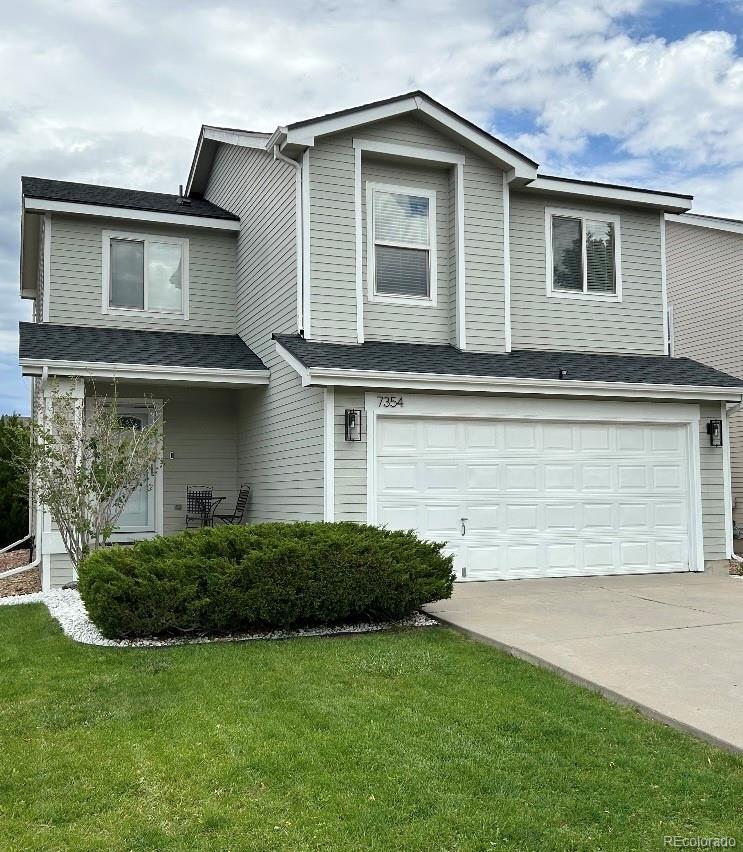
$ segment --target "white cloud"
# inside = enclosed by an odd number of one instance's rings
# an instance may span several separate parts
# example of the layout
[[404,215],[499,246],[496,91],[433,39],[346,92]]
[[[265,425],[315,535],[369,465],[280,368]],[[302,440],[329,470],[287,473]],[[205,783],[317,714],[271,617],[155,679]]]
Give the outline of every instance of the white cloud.
[[[27,311],[17,301],[18,178],[22,173],[173,191],[185,179],[196,134],[202,122],[261,129],[419,87],[486,127],[505,110],[534,119],[532,125],[506,139],[544,163],[545,170],[696,191],[703,211],[743,216],[743,64],[732,34],[704,30],[675,41],[635,35],[631,25],[641,15],[646,22],[661,0],[459,0],[383,0],[379,3],[292,0],[288,2],[224,0],[215,5],[186,0],[29,0],[21,4],[5,4],[0,44],[0,305],[0,343],[13,349],[14,324]],[[608,153],[603,162],[590,155],[599,133]]]

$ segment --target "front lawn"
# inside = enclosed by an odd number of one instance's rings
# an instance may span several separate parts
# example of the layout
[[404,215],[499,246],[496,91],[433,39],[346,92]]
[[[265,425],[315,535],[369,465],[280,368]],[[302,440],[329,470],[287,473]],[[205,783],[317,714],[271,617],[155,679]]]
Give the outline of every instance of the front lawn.
[[327,640],[315,639],[126,650],[79,646],[66,639],[41,605],[0,608],[0,850],[342,850],[589,850],[663,849],[663,835],[743,837],[739,810],[743,792],[743,761],[638,716],[550,674],[440,628]]

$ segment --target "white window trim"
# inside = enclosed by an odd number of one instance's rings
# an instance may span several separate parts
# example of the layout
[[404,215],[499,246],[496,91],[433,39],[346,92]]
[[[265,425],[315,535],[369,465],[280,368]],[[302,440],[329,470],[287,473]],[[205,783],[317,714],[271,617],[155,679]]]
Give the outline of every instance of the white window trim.
[[[580,300],[581,301],[622,302],[621,247],[621,219],[619,215],[583,209],[556,207],[545,207],[546,284],[547,298]],[[552,216],[580,218],[583,222],[587,219],[612,223],[614,227],[614,256],[616,292],[612,294],[603,294],[586,292],[587,280],[587,267],[585,253],[585,225],[583,225],[583,256],[582,260],[583,274],[583,292],[575,292],[555,290],[553,284]]]
[[[145,234],[126,231],[103,230],[102,235],[102,313],[112,315],[166,317],[189,319],[189,238],[152,234]],[[145,272],[144,291],[144,309],[115,306],[110,304],[110,273],[111,241],[115,239],[138,241],[144,242],[144,268]],[[171,310],[159,308],[149,308],[148,301],[147,262],[148,258],[148,244],[153,242],[180,245],[182,254],[182,310]]]
[[[374,303],[420,306],[437,306],[437,261],[436,238],[436,192],[418,187],[404,186],[367,181],[366,188],[367,262],[367,297],[369,302]],[[418,297],[376,293],[375,274],[374,206],[373,201],[374,191],[380,191],[428,198],[429,202],[429,295]],[[392,243],[385,242],[385,244],[405,248],[421,249],[420,244]]]

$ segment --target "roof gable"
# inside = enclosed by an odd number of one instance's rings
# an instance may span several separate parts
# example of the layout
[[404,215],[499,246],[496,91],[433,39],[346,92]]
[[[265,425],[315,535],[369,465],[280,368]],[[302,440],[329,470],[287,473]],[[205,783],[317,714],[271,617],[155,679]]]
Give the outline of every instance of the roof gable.
[[514,172],[514,177],[529,181],[536,177],[537,163],[504,142],[438,102],[420,90],[399,96],[293,123],[277,130],[268,142],[288,145],[313,146],[316,137],[337,133],[385,119],[408,114],[416,113],[433,125],[459,138],[463,143],[476,148],[484,155],[494,160],[503,169]]

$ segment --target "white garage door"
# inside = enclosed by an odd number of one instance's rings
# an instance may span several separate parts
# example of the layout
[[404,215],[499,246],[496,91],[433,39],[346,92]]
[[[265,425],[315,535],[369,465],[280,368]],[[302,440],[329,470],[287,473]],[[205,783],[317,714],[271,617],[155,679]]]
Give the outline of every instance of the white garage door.
[[460,578],[473,580],[675,571],[690,570],[688,449],[685,426],[674,424],[583,423],[441,419],[389,416],[378,418],[376,430],[376,470],[377,522],[393,528],[415,529],[424,537],[447,542]]

